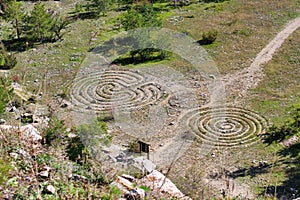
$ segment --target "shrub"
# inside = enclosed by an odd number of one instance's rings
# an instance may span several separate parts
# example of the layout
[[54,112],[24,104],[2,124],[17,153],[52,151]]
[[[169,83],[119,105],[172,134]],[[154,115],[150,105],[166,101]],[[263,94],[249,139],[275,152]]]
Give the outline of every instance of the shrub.
[[214,30],[213,30],[206,32],[202,34],[202,39],[199,41],[198,42],[202,45],[206,45],[211,44],[217,39],[218,31]]
[[12,168],[11,164],[6,161],[8,160],[2,160],[4,159],[0,158],[0,185],[1,185],[6,182],[7,179],[9,174],[9,171],[13,169]]
[[2,77],[0,77],[0,115],[4,113],[6,105],[9,101],[11,97],[13,94],[13,89],[11,89],[7,86],[10,84],[6,82],[8,81]]
[[11,69],[16,66],[17,62],[16,57],[12,54],[8,53],[6,49],[3,44],[4,43],[0,43],[0,69]]

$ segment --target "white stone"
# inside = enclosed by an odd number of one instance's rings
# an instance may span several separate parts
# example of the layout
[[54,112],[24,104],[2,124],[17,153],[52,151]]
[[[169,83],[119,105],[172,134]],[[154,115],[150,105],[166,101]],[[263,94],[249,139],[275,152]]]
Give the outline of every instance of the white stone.
[[132,183],[128,180],[119,176],[118,175],[118,179],[117,182],[121,184],[127,188],[129,189],[133,189],[134,187],[133,188],[133,183]]
[[153,172],[141,179],[141,183],[152,190],[155,191],[166,193],[167,193],[173,197],[180,198],[191,199],[189,198],[188,198],[178,189],[174,183],[173,183],[160,172],[156,170],[153,170]]
[[46,187],[46,192],[53,194],[55,194],[56,190],[54,187],[55,186],[49,185]]
[[19,158],[18,157],[18,154],[16,153],[10,153],[10,156],[15,159]]
[[38,174],[42,177],[45,178],[49,177],[49,172],[47,171],[42,171]]
[[0,124],[5,124],[6,122],[6,120],[2,119],[0,119]]
[[42,140],[42,137],[39,132],[33,125],[29,124],[25,126],[21,126],[20,131],[21,129],[21,132],[24,136],[29,138],[30,136],[33,140],[34,141],[38,141]]
[[69,133],[67,136],[69,137],[67,138],[73,138],[77,137],[77,135],[73,133]]
[[23,136],[27,138],[31,138],[34,142],[42,140],[42,137],[39,132],[33,125],[29,124],[28,125],[19,127],[7,125],[0,125],[0,132],[7,131],[12,131],[10,132],[16,131],[14,132],[20,131],[22,137]]

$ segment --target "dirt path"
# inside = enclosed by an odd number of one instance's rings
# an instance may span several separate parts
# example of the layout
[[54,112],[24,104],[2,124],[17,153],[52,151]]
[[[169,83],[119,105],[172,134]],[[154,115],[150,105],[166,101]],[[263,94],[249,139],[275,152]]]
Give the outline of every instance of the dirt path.
[[256,57],[250,67],[244,69],[233,74],[229,74],[225,75],[222,79],[225,87],[229,95],[232,91],[234,93],[238,93],[237,101],[245,96],[248,90],[255,87],[262,79],[264,77],[263,66],[265,64],[271,60],[277,49],[279,49],[283,43],[294,31],[300,27],[300,16],[299,16],[287,24],[285,28],[277,34],[275,38],[264,48],[261,51]]

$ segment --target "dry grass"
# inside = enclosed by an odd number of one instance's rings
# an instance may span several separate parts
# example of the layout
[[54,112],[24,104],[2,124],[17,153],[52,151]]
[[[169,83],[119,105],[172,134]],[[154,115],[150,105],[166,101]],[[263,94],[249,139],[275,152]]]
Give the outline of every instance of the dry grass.
[[240,1],[236,0],[232,0],[224,3],[208,7],[201,4],[193,5],[185,9],[189,10],[173,14],[176,15],[181,15],[185,16],[193,14],[194,18],[184,18],[184,22],[180,23],[175,26],[171,23],[167,22],[165,24],[166,27],[180,31],[184,31],[189,33],[189,35],[196,39],[201,39],[202,33],[211,30],[217,30],[219,33],[216,45],[209,45],[205,47],[217,64],[221,73],[229,73],[233,70],[237,70],[249,66],[256,55],[276,34],[280,30],[281,30],[286,22],[296,16],[297,11],[298,1],[275,1],[277,0],[263,1],[259,0],[253,1],[248,1],[244,0]]

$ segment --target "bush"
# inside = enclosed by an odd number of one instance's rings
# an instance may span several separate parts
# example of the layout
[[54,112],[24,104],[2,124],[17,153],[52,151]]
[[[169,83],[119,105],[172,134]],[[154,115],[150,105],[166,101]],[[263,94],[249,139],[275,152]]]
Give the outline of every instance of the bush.
[[8,161],[1,158],[0,159],[0,185],[1,185],[7,181],[9,175],[9,171],[12,170],[12,166],[11,165]]
[[198,41],[200,43],[198,44],[205,45],[211,44],[217,39],[218,31],[214,30],[213,30],[211,31],[209,31],[202,34],[202,39]]
[[13,95],[13,89],[12,89],[7,86],[11,83],[7,83],[7,80],[2,77],[0,77],[0,115],[4,113],[6,105],[9,101],[10,100],[12,95]]
[[11,69],[16,66],[17,62],[16,57],[12,54],[8,53],[6,49],[3,44],[4,43],[0,43],[0,69]]
[[[63,137],[65,134],[66,128],[63,123],[63,121],[59,120],[57,117],[53,116],[50,121],[49,129],[46,132],[45,138],[46,140],[46,144],[50,145],[59,144],[59,142]],[[56,140],[56,144],[55,142]]]

